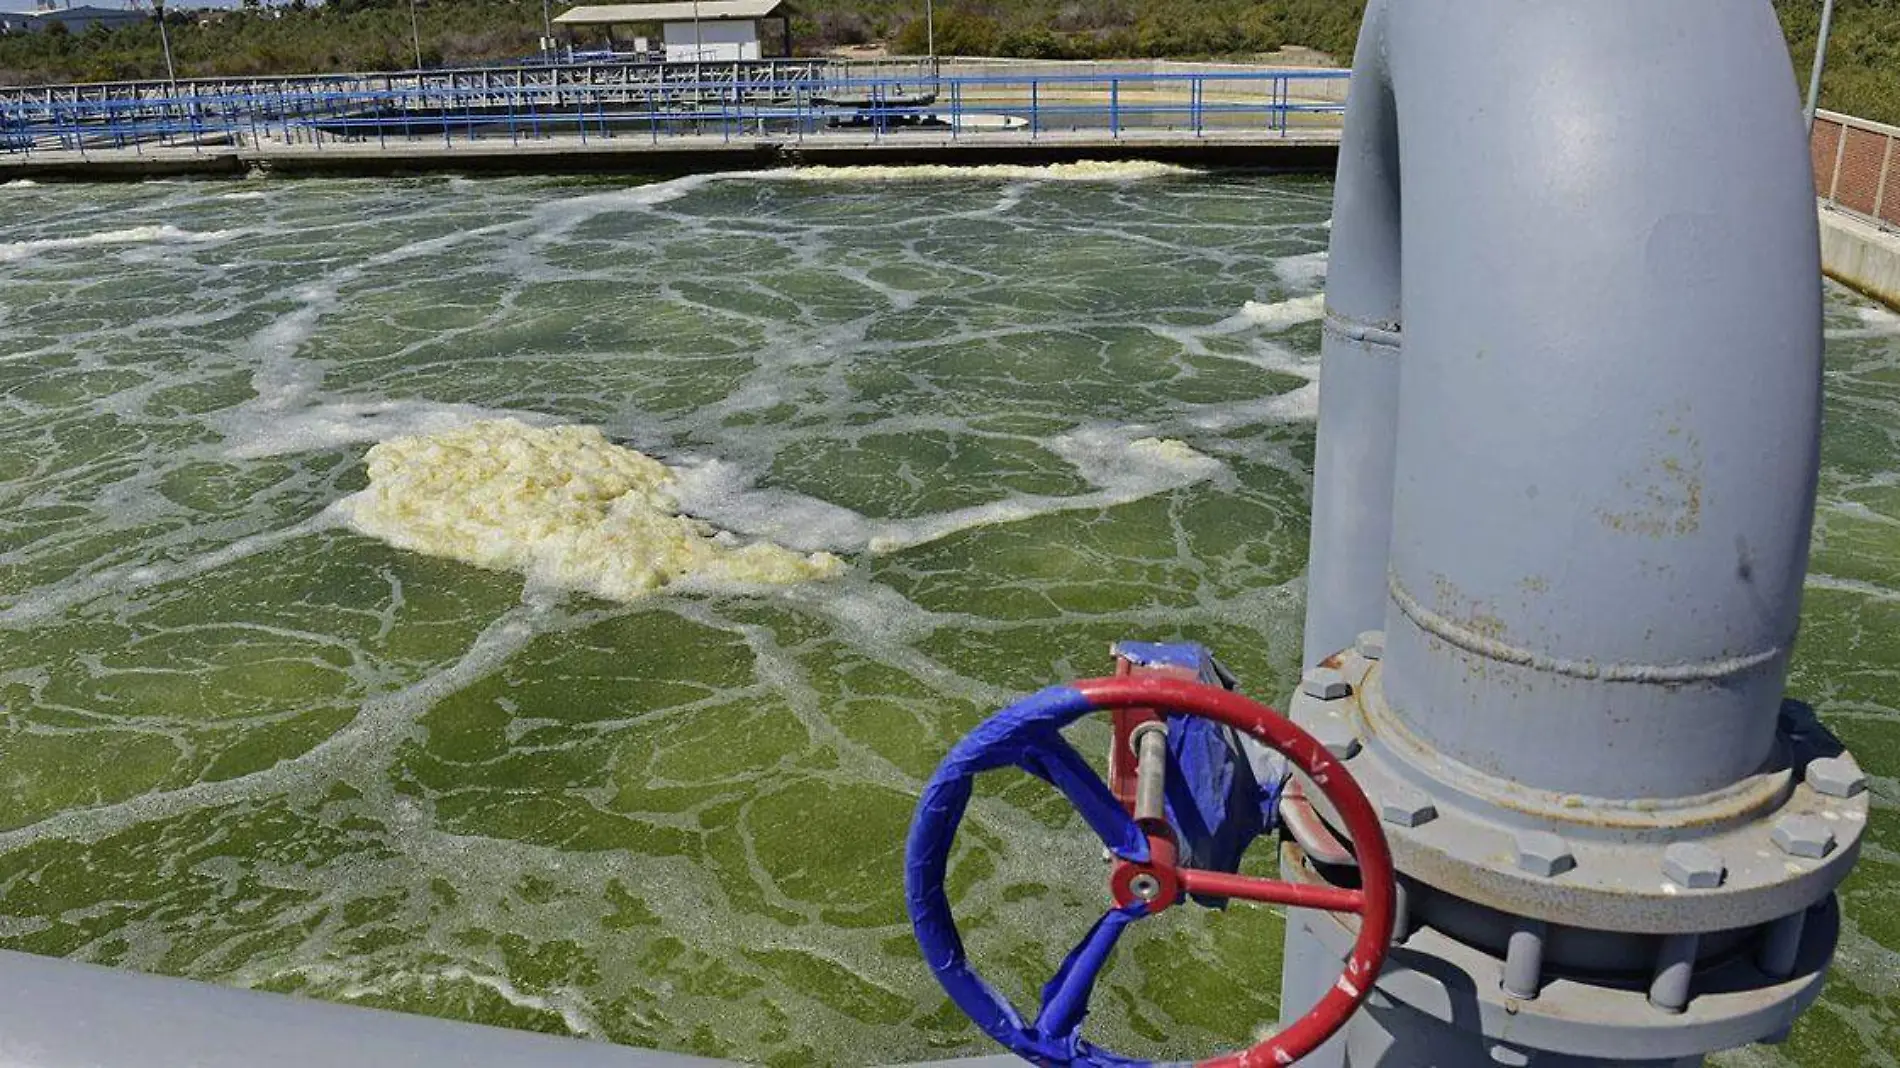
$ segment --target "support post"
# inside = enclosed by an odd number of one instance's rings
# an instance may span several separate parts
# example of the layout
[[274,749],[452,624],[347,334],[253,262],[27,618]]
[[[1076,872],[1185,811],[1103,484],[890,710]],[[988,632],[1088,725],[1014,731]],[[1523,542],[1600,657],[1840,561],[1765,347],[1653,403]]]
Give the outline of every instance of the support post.
[[1835,0],[1824,0],[1805,108],[1807,128],[1811,131],[1817,108],[1825,67]]

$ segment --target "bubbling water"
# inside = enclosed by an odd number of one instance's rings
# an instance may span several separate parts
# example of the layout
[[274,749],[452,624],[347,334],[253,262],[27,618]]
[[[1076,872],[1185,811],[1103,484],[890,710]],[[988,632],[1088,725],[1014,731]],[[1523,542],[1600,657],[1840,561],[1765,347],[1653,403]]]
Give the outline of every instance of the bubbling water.
[[[1308,179],[1153,171],[818,171],[706,176],[640,185],[572,178],[58,185],[0,191],[0,247],[47,241],[0,264],[0,701],[0,945],[101,963],[756,1062],[795,1065],[891,1063],[994,1051],[921,968],[903,911],[902,842],[920,787],[947,749],[997,706],[1056,681],[1102,672],[1113,639],[1201,640],[1269,704],[1296,683],[1329,185]],[[1874,777],[1876,827],[1847,900],[1843,965],[1792,1043],[1747,1063],[1877,1064],[1900,958],[1880,901],[1896,883],[1891,839],[1900,540],[1894,321],[1837,290],[1830,296],[1829,430],[1814,567],[1791,692],[1817,701]],[[974,962],[1023,1008],[1106,906],[1099,845],[1054,793],[1023,776],[983,777],[952,856],[950,888]],[[1276,1013],[1278,914],[1239,906],[1218,914],[1176,909],[1129,932],[1097,987],[1089,1037],[1132,1054],[1175,1060],[1246,1044]],[[675,577],[650,548],[614,540],[633,526],[723,562],[751,546],[813,576],[782,584]],[[401,548],[348,525],[376,515],[394,538],[441,539],[454,557]],[[1105,752],[1102,723],[1074,727],[1079,752]],[[601,576],[624,562],[626,601]]]
[[784,584],[834,576],[844,563],[829,552],[801,555],[765,541],[742,543],[729,533],[679,513],[676,474],[659,460],[609,442],[598,428],[581,426],[532,427],[513,419],[483,420],[434,435],[396,438],[370,448],[367,458],[370,485],[344,503],[351,528],[401,548],[491,569],[519,571],[534,583],[624,602],[642,598],[668,585],[693,579],[728,584]]

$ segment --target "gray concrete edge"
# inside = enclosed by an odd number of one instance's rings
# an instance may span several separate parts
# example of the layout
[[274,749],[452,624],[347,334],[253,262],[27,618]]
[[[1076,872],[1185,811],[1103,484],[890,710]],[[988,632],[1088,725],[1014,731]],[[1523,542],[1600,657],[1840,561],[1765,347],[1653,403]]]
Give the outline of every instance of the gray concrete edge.
[[[711,1068],[732,1062],[512,1030],[129,971],[0,950],[0,1064],[10,1068],[250,1068],[267,1063],[275,1068],[436,1068]],[[1009,1055],[934,1062],[925,1068],[1003,1068],[1024,1063]]]
[[1900,309],[1900,233],[1880,227],[1865,219],[1831,207],[1823,203],[1819,210],[1823,270],[1830,277],[1891,307]]
[[1084,161],[1151,160],[1214,168],[1330,174],[1338,161],[1337,133],[1323,130],[1289,135],[1267,134],[1188,136],[1048,136],[1034,140],[1016,137],[910,138],[817,137],[801,139],[665,139],[655,142],[629,138],[445,144],[421,142],[383,147],[371,142],[314,147],[309,145],[96,152],[48,152],[0,158],[0,180],[134,181],[160,177],[235,177],[256,173],[284,176],[383,176],[428,173],[540,175],[547,174],[670,174],[807,165],[1044,164]]

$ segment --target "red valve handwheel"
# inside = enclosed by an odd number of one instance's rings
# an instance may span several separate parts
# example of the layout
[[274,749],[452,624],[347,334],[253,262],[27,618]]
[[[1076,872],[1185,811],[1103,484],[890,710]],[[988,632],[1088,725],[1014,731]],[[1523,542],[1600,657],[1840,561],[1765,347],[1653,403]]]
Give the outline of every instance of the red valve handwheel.
[[[1396,894],[1391,860],[1379,818],[1342,763],[1308,733],[1267,707],[1231,691],[1180,679],[1147,675],[1085,680],[1039,692],[987,720],[955,747],[926,787],[913,825],[907,854],[907,896],[911,917],[927,961],[952,999],[994,1038],[1035,1063],[1055,1065],[1127,1065],[1136,1063],[1079,1038],[1088,992],[1121,931],[1130,921],[1164,911],[1190,893],[1360,915],[1360,930],[1339,979],[1304,1017],[1250,1049],[1201,1061],[1203,1068],[1275,1068],[1295,1062],[1337,1032],[1368,995],[1383,965],[1393,930]],[[1285,755],[1332,804],[1352,843],[1362,879],[1360,889],[1320,887],[1178,866],[1174,841],[1166,826],[1138,826],[1092,769],[1056,732],[1092,711],[1132,707],[1153,708],[1210,719],[1240,731]],[[1109,885],[1117,903],[1044,990],[1043,1012],[1029,1025],[970,968],[941,884],[950,845],[978,772],[1015,764],[1045,778],[1065,793],[1118,858]]]

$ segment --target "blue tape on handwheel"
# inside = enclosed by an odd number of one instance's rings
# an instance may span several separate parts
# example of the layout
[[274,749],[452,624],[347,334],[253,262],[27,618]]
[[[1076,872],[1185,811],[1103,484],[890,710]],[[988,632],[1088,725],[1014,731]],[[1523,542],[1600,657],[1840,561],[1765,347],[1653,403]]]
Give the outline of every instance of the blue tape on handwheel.
[[1027,1025],[1013,1006],[985,982],[970,965],[943,886],[954,837],[970,799],[976,774],[1014,765],[1048,781],[1063,792],[1112,851],[1128,861],[1147,862],[1148,840],[1089,766],[1059,734],[1062,727],[1097,709],[1085,695],[1071,687],[1057,686],[1027,697],[985,721],[955,746],[926,785],[913,821],[906,848],[906,903],[924,959],[954,1002],[993,1039],[1038,1064],[1128,1066],[1147,1064],[1098,1049],[1079,1037],[1089,990],[1121,931],[1145,911],[1141,906],[1111,909],[1068,957],[1044,991],[1046,1019]]

